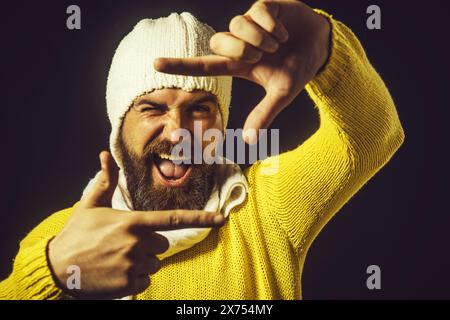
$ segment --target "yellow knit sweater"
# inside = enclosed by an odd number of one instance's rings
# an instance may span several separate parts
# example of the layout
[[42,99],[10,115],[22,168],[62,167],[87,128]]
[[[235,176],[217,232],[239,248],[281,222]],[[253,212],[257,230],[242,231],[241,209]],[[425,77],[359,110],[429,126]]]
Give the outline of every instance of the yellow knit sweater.
[[[385,165],[404,141],[404,133],[391,97],[384,83],[369,62],[361,45],[353,33],[344,25],[320,11],[332,22],[332,48],[330,58],[324,70],[306,86],[306,90],[317,107],[320,118],[320,127],[309,139],[295,149],[278,156],[279,172],[271,175],[262,173],[262,168],[274,158],[255,163],[245,173],[249,183],[249,193],[246,201],[232,210],[225,226],[211,232],[207,238],[192,248],[163,260],[161,270],[151,277],[151,284],[147,290],[134,298],[141,299],[302,299],[301,278],[304,261],[311,243],[329,220],[379,169]],[[35,228],[21,243],[11,275],[0,283],[0,299],[57,299],[65,297],[63,293],[55,284],[47,263],[46,250],[48,242],[60,231],[74,209],[68,208],[52,215]]]

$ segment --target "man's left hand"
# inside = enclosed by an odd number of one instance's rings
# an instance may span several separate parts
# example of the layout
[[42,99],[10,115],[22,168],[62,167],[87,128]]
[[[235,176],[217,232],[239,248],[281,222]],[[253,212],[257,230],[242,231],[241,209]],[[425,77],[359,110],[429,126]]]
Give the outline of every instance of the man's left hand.
[[300,93],[308,82],[312,80],[327,60],[329,55],[330,25],[326,18],[318,14],[302,2],[290,0],[266,1],[255,2],[245,14],[236,16],[230,21],[229,32],[218,32],[210,39],[210,45],[214,55],[184,59],[170,58],[162,58],[156,59],[154,65],[156,70],[167,73],[197,76],[206,76],[227,75],[246,79],[258,84],[265,89],[266,95],[250,113],[244,126],[244,139],[249,143],[254,143],[256,137],[245,134],[248,129],[256,130],[268,127],[277,115],[293,101],[296,96]]

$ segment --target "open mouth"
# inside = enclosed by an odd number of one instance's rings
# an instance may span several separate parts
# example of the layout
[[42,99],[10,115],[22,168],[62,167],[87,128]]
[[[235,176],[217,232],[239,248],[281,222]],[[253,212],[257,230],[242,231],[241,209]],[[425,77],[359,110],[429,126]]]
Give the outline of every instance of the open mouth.
[[[153,166],[152,170],[154,174],[160,182],[162,184],[167,187],[180,187],[184,186],[187,182],[191,174],[192,170],[192,165],[184,164],[182,163],[178,164],[182,158],[174,158],[167,154],[158,154],[154,153],[153,156]],[[174,163],[175,160],[178,163]]]

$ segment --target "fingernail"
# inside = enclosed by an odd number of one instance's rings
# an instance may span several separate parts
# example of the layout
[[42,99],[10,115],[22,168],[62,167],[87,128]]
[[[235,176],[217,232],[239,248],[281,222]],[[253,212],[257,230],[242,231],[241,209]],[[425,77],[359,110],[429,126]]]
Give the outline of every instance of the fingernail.
[[268,44],[268,49],[270,52],[274,52],[278,50],[279,46],[278,42],[274,41],[275,40],[270,40]]
[[252,129],[248,129],[243,132],[243,137],[244,141],[248,143],[249,144],[253,144],[257,142],[257,135],[256,130]]
[[250,62],[255,63],[261,60],[261,59],[263,55],[263,53],[259,50],[255,52],[249,59]]
[[159,71],[163,69],[165,65],[164,64],[164,58],[157,58],[153,60],[153,68],[157,71]]
[[224,216],[221,214],[217,215],[216,215],[213,220],[214,224],[217,224],[218,225],[223,223],[224,221]]

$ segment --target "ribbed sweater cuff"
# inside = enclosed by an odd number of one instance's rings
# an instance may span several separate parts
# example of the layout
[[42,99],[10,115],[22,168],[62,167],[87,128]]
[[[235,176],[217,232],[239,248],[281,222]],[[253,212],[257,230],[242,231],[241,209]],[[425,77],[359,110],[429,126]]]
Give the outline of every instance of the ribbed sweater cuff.
[[341,77],[347,73],[346,70],[351,65],[350,60],[350,56],[348,53],[348,41],[345,36],[340,31],[337,21],[333,19],[332,15],[318,9],[314,9],[315,12],[324,16],[329,20],[331,28],[331,38],[329,58],[325,65],[312,81],[310,81],[306,87],[306,91],[314,96],[323,96],[328,94],[339,84]]
[[10,292],[14,292],[14,297],[23,297],[26,299],[40,300],[45,299],[56,299],[60,298],[62,294],[62,290],[57,287],[55,283],[50,269],[48,265],[47,254],[47,249],[49,241],[55,236],[51,236],[44,238],[31,247],[22,248],[15,260],[14,268],[17,273],[15,279],[11,284],[15,288],[11,288]]

